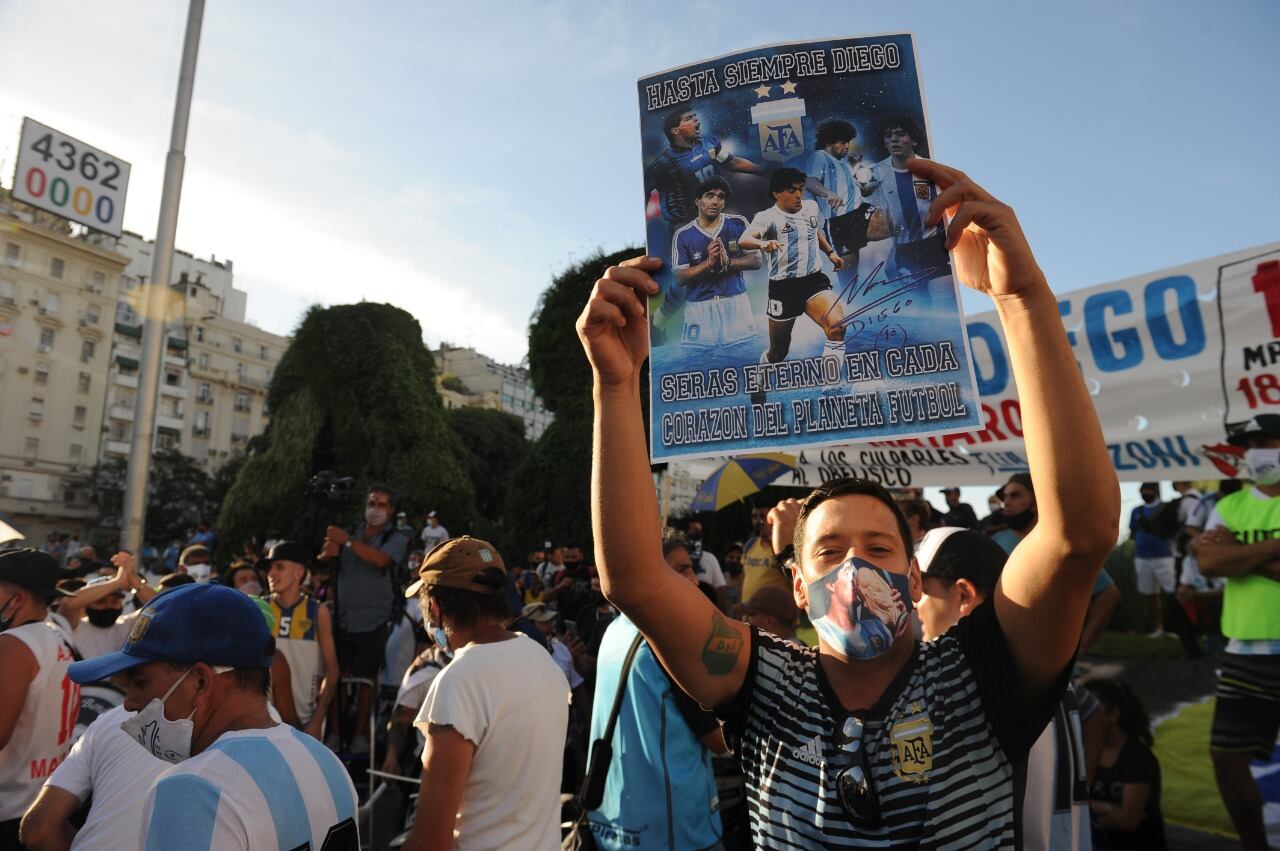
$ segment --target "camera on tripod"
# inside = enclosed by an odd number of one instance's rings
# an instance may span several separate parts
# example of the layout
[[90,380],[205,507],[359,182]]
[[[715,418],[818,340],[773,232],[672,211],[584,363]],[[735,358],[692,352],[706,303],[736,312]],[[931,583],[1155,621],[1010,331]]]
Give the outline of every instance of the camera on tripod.
[[354,477],[340,477],[331,471],[319,471],[309,480],[307,494],[308,503],[315,510],[327,516],[336,515],[356,504],[361,496],[356,488],[356,483]]

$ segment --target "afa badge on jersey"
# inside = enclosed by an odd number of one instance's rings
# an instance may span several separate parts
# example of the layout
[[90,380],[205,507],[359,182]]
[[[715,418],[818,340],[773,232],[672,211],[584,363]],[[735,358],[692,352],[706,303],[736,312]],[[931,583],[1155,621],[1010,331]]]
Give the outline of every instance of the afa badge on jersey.
[[[922,224],[937,187],[908,173],[909,159],[932,156],[915,43],[911,34],[895,33],[761,46],[646,75],[638,81],[647,250],[650,255],[669,259],[655,275],[661,291],[650,299],[651,457],[655,462],[820,447],[978,430],[982,427],[980,402],[957,290],[941,227]],[[927,369],[901,369],[896,365],[923,362],[926,352],[946,352]]]
[[933,744],[932,739],[933,727],[930,717],[917,705],[913,705],[914,713],[893,723],[890,729],[894,770],[898,777],[906,782],[923,783],[927,781],[933,766]]

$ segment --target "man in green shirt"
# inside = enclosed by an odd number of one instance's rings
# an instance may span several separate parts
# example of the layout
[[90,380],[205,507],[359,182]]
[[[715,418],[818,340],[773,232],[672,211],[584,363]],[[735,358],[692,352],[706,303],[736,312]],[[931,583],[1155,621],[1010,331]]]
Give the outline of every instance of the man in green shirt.
[[1280,414],[1264,414],[1253,417],[1244,427],[1227,438],[1231,444],[1245,447],[1245,461],[1255,486],[1220,499],[1193,548],[1203,575],[1227,577],[1223,606],[1222,628],[1229,641],[1220,672],[1211,736],[1211,752],[1218,788],[1246,851],[1268,848],[1261,797],[1249,767],[1252,758],[1270,759],[1280,727]]

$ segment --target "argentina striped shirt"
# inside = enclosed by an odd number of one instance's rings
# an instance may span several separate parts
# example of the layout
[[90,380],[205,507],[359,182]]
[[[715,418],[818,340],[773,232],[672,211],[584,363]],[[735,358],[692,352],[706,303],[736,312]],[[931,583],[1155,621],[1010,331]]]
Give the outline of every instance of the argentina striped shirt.
[[918,645],[911,659],[865,717],[862,745],[867,750],[882,812],[878,827],[855,827],[844,813],[836,791],[836,775],[854,759],[840,747],[839,732],[847,715],[820,668],[817,649],[796,647],[752,628],[752,656],[746,682],[736,699],[718,711],[733,735],[740,737],[739,755],[746,777],[753,838],[757,849],[865,848],[985,849],[1017,847],[1013,771],[1047,723],[1065,688],[1066,670],[1058,686],[1034,705],[1025,695],[1009,649],[988,600],[939,640]]
[[282,723],[272,728],[227,732],[205,751],[165,771],[153,784],[146,804],[141,842],[143,851],[296,851],[360,851],[355,821],[356,793],[344,766],[319,741]]

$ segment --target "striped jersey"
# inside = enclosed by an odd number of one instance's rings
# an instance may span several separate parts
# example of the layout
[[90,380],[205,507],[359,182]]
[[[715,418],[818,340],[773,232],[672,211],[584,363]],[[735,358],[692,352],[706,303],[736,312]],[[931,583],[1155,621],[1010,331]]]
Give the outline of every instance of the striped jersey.
[[[936,641],[917,645],[912,657],[874,706],[864,714],[843,709],[821,669],[816,648],[801,648],[752,628],[752,655],[744,686],[732,702],[718,710],[731,734],[740,737],[739,755],[746,778],[755,848],[764,849],[835,848],[1015,848],[1014,766],[1024,759],[1060,699],[1068,671],[1064,670],[1060,684],[1035,707],[1027,699],[990,600]],[[841,748],[840,729],[852,713],[864,719],[862,738],[881,806],[881,820],[876,827],[856,827],[845,814],[835,788],[839,772],[853,763],[854,755]]]
[[812,200],[806,199],[801,202],[801,209],[795,213],[788,213],[775,205],[759,212],[755,215],[747,229],[748,234],[763,241],[777,240],[781,245],[778,251],[764,252],[769,262],[769,279],[799,278],[822,270],[822,254],[818,240],[819,216],[817,204]]
[[736,295],[746,292],[746,285],[741,271],[729,271],[727,267],[731,243],[736,243],[747,228],[747,221],[741,216],[723,213],[712,230],[704,229],[699,219],[690,222],[677,230],[673,240],[673,264],[675,268],[686,268],[700,264],[707,258],[711,243],[716,239],[720,239],[726,252],[724,256],[725,272],[710,271],[689,281],[686,288],[688,301],[695,302]]
[[321,683],[324,674],[323,659],[317,634],[320,602],[304,594],[292,607],[283,607],[274,597],[269,601],[277,647],[289,663],[292,694],[299,721],[305,725],[311,720],[317,706]]
[[284,851],[359,851],[356,822],[356,794],[351,781],[341,762],[317,740],[282,723],[270,728],[234,731],[223,734],[207,750],[163,772],[151,788],[144,812],[142,842],[143,851],[162,851],[181,848],[187,851]]
[[937,195],[936,186],[924,178],[918,177],[908,171],[894,168],[891,158],[887,158],[873,165],[874,176],[880,185],[872,199],[874,205],[886,213],[895,244],[913,243],[942,233],[942,222],[926,228],[924,221],[933,200]]
[[691,148],[668,147],[649,162],[645,169],[645,192],[657,189],[661,212],[664,219],[675,222],[686,222],[698,216],[695,200],[697,187],[705,180],[717,174],[717,164],[729,160],[730,156],[717,138],[705,133],[699,142]]
[[[842,215],[853,211],[862,203],[860,190],[853,176],[853,166],[846,157],[836,158],[823,149],[819,149],[814,152],[809,161],[807,175],[819,181],[828,191],[837,195],[844,202],[838,214]],[[832,218],[832,211],[826,198],[816,196],[814,200],[817,205],[823,220]]]

